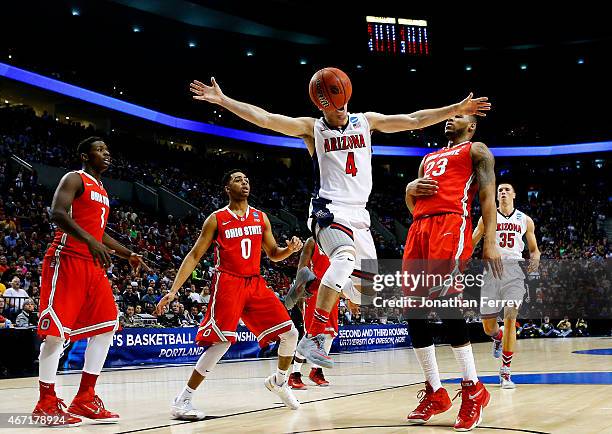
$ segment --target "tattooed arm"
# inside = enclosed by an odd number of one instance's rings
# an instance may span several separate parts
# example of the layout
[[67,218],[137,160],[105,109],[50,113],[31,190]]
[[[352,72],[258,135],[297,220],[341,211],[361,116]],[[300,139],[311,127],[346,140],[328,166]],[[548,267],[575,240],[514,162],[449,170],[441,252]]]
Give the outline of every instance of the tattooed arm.
[[497,221],[495,199],[496,187],[495,183],[494,162],[494,158],[492,154],[485,144],[480,142],[473,142],[471,149],[471,154],[474,170],[479,186],[479,197],[482,210],[482,217],[484,228],[483,258],[489,265],[495,277],[500,278],[503,270],[501,258],[495,242],[496,238],[496,225]]

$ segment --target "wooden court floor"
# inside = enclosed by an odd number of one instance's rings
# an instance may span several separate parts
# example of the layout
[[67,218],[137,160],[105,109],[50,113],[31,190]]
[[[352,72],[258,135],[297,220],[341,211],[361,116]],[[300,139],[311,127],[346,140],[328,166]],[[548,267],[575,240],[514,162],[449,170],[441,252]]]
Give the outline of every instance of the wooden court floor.
[[[335,355],[337,366],[326,373],[331,385],[325,388],[314,386],[307,378],[308,390],[295,392],[303,405],[296,411],[285,409],[263,385],[263,379],[276,369],[274,359],[221,363],[196,393],[194,404],[208,414],[207,420],[199,422],[172,421],[169,412],[170,401],[183,386],[191,370],[191,366],[120,370],[103,373],[96,388],[108,408],[121,414],[122,422],[114,425],[97,425],[87,422],[68,431],[76,433],[327,433],[333,431],[345,433],[450,432],[460,404],[460,397],[455,401],[452,408],[429,425],[411,427],[404,418],[417,404],[416,394],[422,386],[422,378],[412,349],[397,350]],[[522,339],[512,365],[518,387],[514,390],[502,390],[495,384],[500,361],[492,358],[490,343],[474,344],[479,374],[492,394],[491,404],[485,409],[483,423],[474,432],[483,433],[612,433],[612,338]],[[0,380],[0,413],[22,413],[31,411],[37,398],[37,378]],[[456,364],[449,347],[442,346],[436,350],[443,379],[457,378]],[[56,391],[68,404],[78,389],[79,374],[60,375]],[[12,429],[0,428],[0,432],[42,432],[45,428]],[[459,385],[445,384],[452,398]]]

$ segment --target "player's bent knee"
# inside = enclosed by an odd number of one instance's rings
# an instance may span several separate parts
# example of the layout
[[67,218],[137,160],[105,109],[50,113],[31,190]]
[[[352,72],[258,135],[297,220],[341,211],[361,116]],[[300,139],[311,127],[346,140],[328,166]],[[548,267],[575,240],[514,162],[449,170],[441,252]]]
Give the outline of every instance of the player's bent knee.
[[198,373],[204,377],[211,372],[214,367],[219,361],[227,351],[232,344],[229,342],[221,342],[212,345],[201,355],[196,364],[195,369]]
[[497,332],[498,327],[497,322],[497,318],[482,318],[483,329],[486,335],[492,336],[496,334]]
[[294,355],[298,340],[299,334],[298,330],[294,326],[290,330],[279,335],[280,341],[278,349],[278,353],[279,357],[291,357]]
[[356,261],[356,256],[354,248],[348,246],[344,246],[336,249],[330,257],[330,265],[321,280],[322,284],[333,289],[338,292],[341,292],[343,287],[349,279],[355,267]]

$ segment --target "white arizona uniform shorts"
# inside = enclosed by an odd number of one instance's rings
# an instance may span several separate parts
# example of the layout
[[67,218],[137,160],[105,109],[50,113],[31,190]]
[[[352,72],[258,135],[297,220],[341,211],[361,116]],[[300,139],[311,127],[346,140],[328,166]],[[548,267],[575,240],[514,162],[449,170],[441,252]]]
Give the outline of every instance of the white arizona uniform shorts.
[[506,302],[511,301],[515,302],[514,307],[516,307],[516,302],[521,302],[526,292],[525,282],[525,275],[518,260],[503,260],[503,273],[501,279],[496,279],[491,272],[485,270],[483,277],[484,282],[481,291],[481,315],[494,315],[503,310]]
[[[326,206],[329,211],[334,214],[334,223],[346,228],[352,232],[356,253],[356,266],[352,276],[353,281],[357,284],[361,283],[360,278],[377,273],[378,269],[376,262],[377,256],[375,247],[370,228],[371,221],[369,212],[362,206],[339,205],[331,203]],[[312,217],[309,217],[307,224],[310,229],[312,226]],[[310,204],[309,211],[309,215],[312,215],[312,204]],[[332,252],[323,252],[327,255]],[[365,276],[359,272],[367,273]]]

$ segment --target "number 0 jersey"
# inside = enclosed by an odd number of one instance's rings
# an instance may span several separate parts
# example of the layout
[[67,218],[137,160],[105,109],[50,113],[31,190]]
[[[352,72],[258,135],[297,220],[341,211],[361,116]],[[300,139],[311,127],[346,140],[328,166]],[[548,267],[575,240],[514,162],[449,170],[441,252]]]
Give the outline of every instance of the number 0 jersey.
[[473,198],[477,189],[477,182],[473,170],[471,154],[470,154],[472,142],[467,142],[448,148],[444,148],[426,155],[423,161],[424,177],[438,181],[439,190],[436,194],[428,196],[418,196],[416,202],[413,214],[414,219],[435,215],[451,213],[459,214],[465,217],[470,215]]
[[217,232],[215,240],[215,248],[214,257],[216,270],[239,276],[259,276],[263,233],[266,229],[264,221],[264,213],[256,209],[248,207],[244,216],[238,216],[226,206],[214,213],[217,221]]
[[[84,192],[73,200],[70,211],[70,215],[75,222],[83,229],[94,237],[98,242],[102,242],[103,236],[108,219],[110,209],[108,195],[101,182],[81,169],[80,171],[73,172],[80,175],[83,185]],[[87,260],[93,261],[93,257],[89,251],[87,244],[68,235],[58,228],[56,231],[54,239],[47,252],[47,255],[54,255],[65,254],[80,257]]]
[[365,115],[361,114],[348,114],[348,124],[343,130],[331,128],[327,125],[323,118],[316,120],[314,127],[315,153],[312,158],[315,166],[315,183],[314,196],[330,200],[335,204],[356,205],[365,207],[372,189],[372,166],[371,162],[372,152],[370,127]]
[[506,216],[498,209],[497,212],[497,218],[496,239],[498,250],[503,259],[514,259],[523,260],[522,253],[525,247],[523,237],[527,229],[527,215],[515,208],[510,215]]

